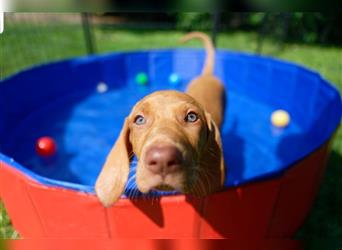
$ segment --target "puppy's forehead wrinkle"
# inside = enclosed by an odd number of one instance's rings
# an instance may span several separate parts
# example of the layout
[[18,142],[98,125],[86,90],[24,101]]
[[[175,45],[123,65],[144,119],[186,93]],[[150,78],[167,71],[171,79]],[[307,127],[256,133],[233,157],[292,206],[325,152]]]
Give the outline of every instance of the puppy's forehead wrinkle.
[[176,106],[193,106],[199,108],[201,107],[199,103],[197,103],[195,99],[194,99],[190,96],[184,93],[175,91],[157,91],[145,97],[136,104],[134,108],[132,113],[139,112],[143,112],[141,113],[147,112],[152,109],[155,112],[159,110],[164,111],[169,108],[171,109],[175,107]]

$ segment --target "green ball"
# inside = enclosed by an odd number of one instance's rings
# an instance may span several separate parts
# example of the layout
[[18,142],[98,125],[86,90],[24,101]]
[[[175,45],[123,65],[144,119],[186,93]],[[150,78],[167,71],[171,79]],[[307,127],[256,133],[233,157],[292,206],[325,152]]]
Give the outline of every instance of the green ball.
[[146,85],[148,81],[148,77],[147,74],[140,72],[142,73],[139,73],[137,74],[135,79],[138,84],[141,85]]

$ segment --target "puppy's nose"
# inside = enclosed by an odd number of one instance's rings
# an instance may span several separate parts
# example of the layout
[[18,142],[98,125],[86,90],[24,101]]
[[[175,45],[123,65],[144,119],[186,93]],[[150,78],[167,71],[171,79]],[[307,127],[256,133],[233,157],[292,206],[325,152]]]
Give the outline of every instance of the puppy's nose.
[[154,146],[147,150],[146,154],[145,163],[147,168],[152,172],[156,174],[160,174],[164,176],[168,174],[176,171],[180,169],[183,159],[181,152],[174,146],[162,146],[158,147]]

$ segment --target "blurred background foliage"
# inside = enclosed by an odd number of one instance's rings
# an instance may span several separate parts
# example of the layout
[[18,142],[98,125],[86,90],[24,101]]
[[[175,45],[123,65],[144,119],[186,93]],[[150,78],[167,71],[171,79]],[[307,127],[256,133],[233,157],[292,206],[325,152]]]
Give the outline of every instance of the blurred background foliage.
[[[233,31],[242,30],[247,31],[258,30],[265,33],[266,36],[276,39],[283,39],[283,42],[299,42],[308,43],[335,44],[337,45],[342,43],[342,34],[341,30],[342,24],[342,15],[338,12],[323,13],[317,12],[297,12],[291,13],[287,12],[256,12],[250,13],[222,12],[220,15],[219,26],[221,31]],[[210,13],[200,12],[161,13],[138,13],[119,13],[114,14],[108,13],[104,15],[113,15],[123,17],[136,22],[144,22],[148,21],[166,25],[166,27],[173,27],[177,29],[186,31],[191,30],[209,31],[213,28],[212,16]]]

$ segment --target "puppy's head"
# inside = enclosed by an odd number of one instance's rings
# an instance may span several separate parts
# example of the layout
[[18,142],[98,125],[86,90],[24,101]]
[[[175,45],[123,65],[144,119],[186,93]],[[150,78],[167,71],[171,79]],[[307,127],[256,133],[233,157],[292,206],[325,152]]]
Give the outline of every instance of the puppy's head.
[[123,128],[117,141],[109,155],[96,183],[95,189],[99,198],[104,205],[110,205],[117,200],[124,191],[129,171],[130,159],[134,153],[139,161],[136,172],[136,181],[138,189],[144,193],[154,190],[174,190],[185,193],[204,195],[216,190],[222,185],[223,177],[223,170],[222,153],[218,131],[211,118],[193,98],[186,94],[174,91],[159,91],[147,96],[135,105],[130,115],[126,118]]

